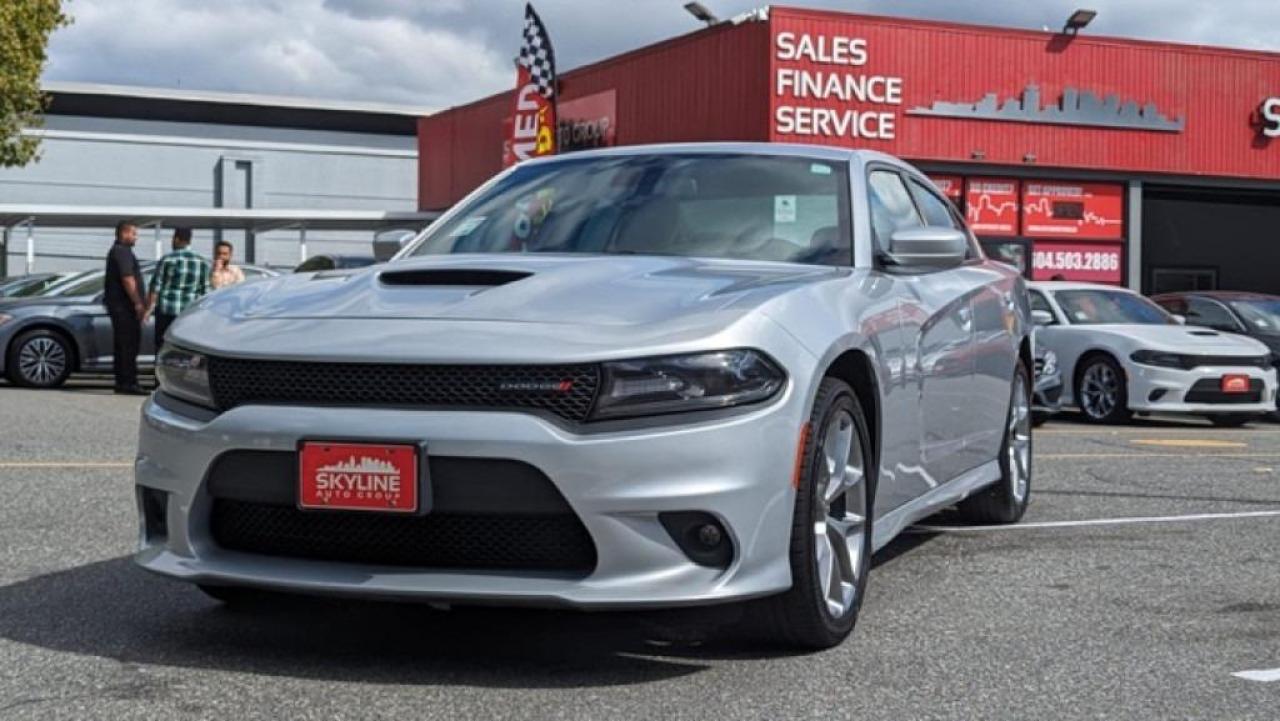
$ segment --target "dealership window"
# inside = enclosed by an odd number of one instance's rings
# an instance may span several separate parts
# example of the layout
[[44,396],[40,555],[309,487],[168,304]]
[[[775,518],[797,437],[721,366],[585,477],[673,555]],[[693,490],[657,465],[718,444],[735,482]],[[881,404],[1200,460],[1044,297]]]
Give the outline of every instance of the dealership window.
[[1213,290],[1217,288],[1217,270],[1212,268],[1154,268],[1152,272],[1152,283],[1149,291],[1153,294],[1175,292],[1207,290]]

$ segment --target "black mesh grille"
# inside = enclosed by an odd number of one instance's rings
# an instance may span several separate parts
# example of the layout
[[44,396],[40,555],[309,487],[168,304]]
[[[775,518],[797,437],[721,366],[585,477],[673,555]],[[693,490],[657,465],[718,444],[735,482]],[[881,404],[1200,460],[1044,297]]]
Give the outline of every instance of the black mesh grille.
[[1257,403],[1261,401],[1264,388],[1263,382],[1258,379],[1251,379],[1248,393],[1224,393],[1221,389],[1221,382],[1217,379],[1201,379],[1194,384],[1184,397],[1185,403],[1244,404]]
[[305,512],[292,507],[223,499],[214,499],[211,520],[213,539],[221,548],[266,555],[353,563],[433,569],[516,570],[568,573],[577,576],[589,575],[596,563],[595,548],[586,529],[575,515],[498,516],[429,514],[424,516],[390,516],[367,513]]
[[291,403],[295,404],[504,409],[522,409],[546,411],[567,420],[582,421],[587,419],[600,381],[597,365],[529,366],[477,365],[437,365],[264,361],[212,357],[209,363],[210,384],[216,404],[222,411],[245,403]]
[[1248,367],[1270,368],[1272,363],[1270,356],[1221,356],[1199,355],[1186,355],[1186,367],[1193,369],[1199,367],[1214,366],[1239,367],[1243,366]]

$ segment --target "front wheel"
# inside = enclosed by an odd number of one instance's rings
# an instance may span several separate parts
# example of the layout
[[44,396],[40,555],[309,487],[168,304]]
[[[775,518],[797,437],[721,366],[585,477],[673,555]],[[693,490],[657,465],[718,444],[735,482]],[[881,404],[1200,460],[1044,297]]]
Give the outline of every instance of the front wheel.
[[1103,355],[1094,355],[1083,360],[1076,379],[1076,401],[1085,418],[1091,422],[1103,424],[1118,424],[1127,421],[1131,415],[1128,408],[1127,387],[1123,370],[1111,357]]
[[815,401],[801,459],[802,468],[795,503],[790,548],[792,588],[784,594],[760,601],[761,620],[771,638],[808,649],[825,649],[839,644],[850,634],[855,625],[866,588],[872,548],[872,510],[874,467],[867,423],[861,405],[850,387],[841,381],[829,378],[823,380]]
[[32,388],[52,388],[60,386],[66,381],[72,370],[73,351],[64,336],[48,329],[35,329],[22,334],[10,346],[7,361],[8,378],[16,385]]
[[1018,522],[1025,512],[1029,501],[1032,471],[1032,426],[1029,386],[1029,373],[1025,367],[1019,362],[1012,386],[1009,409],[1004,429],[1004,438],[1000,450],[999,463],[1002,475],[997,483],[962,501],[958,507],[961,515],[970,522],[986,524],[1009,524]]

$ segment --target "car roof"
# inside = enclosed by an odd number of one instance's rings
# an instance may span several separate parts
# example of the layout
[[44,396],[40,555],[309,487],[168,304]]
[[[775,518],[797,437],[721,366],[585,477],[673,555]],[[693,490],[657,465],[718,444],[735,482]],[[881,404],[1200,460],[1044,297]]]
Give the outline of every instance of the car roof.
[[1129,293],[1136,293],[1133,290],[1115,285],[1074,281],[1032,281],[1027,284],[1029,288],[1047,291],[1068,290],[1102,290],[1119,291]]
[[1202,297],[1221,300],[1261,300],[1280,299],[1280,296],[1263,293],[1247,291],[1219,291],[1185,291],[1162,293],[1152,297],[1157,298]]
[[788,156],[846,162],[855,157],[859,157],[866,161],[874,160],[906,166],[905,161],[890,155],[872,150],[844,148],[795,143],[751,142],[707,142],[703,143],[675,143],[630,145],[579,151],[567,154],[541,157],[525,161],[521,164],[552,163],[594,157],[611,157],[639,155],[710,154],[751,154],[765,156]]

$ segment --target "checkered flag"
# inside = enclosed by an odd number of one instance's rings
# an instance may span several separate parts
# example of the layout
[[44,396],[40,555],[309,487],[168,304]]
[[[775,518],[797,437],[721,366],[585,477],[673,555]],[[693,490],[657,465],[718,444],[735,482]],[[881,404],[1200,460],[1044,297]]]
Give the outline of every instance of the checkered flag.
[[527,4],[523,32],[523,42],[518,59],[518,63],[529,70],[531,80],[537,87],[540,94],[549,100],[555,96],[556,76],[554,53],[549,36],[542,22],[531,4]]

